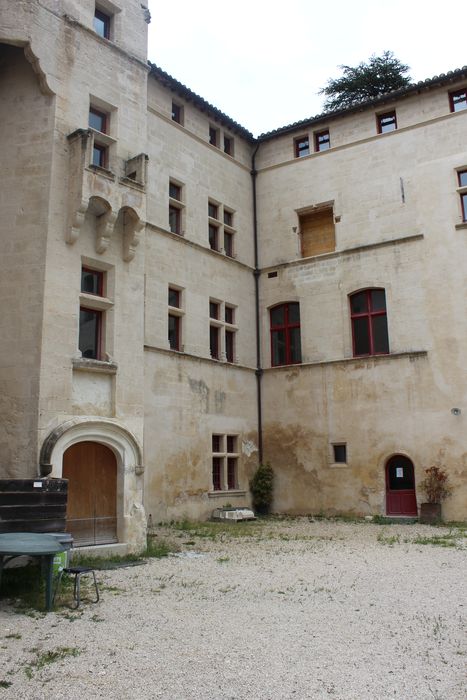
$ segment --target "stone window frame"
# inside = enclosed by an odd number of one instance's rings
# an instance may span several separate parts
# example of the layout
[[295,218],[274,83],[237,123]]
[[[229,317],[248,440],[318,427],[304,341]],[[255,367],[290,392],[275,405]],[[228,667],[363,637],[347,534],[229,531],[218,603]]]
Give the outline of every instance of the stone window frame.
[[226,302],[213,298],[209,298],[209,346],[211,359],[229,364],[238,364],[238,359],[236,355],[238,326],[237,323],[237,315],[238,307],[230,302]]
[[315,132],[314,133],[314,148],[315,152],[323,152],[331,148],[330,135],[330,129],[325,129]]
[[236,212],[233,208],[225,205],[213,198],[208,198],[208,241],[210,249],[227,257],[234,259],[236,258],[235,244],[236,240],[235,216]]
[[[330,443],[329,466],[335,468],[345,468],[349,466],[349,456],[348,445],[345,440],[335,440]],[[338,450],[341,450],[341,455],[344,459],[339,458]],[[342,447],[344,451],[342,456]]]
[[[389,335],[387,317],[386,289],[382,287],[371,287],[353,291],[348,295],[352,333],[352,349],[353,357],[369,357],[379,355],[386,355],[390,354]],[[387,349],[383,351],[377,351],[375,343],[375,333],[374,324],[377,318],[381,318],[385,317],[385,328],[387,340]],[[357,343],[362,340],[361,332],[357,327],[357,321],[367,319],[367,335],[369,343],[369,352],[361,353],[356,351]],[[357,312],[352,309],[352,300],[361,294],[365,294],[366,300],[366,310],[362,312]],[[372,292],[381,291],[384,293],[384,309],[373,309]]]
[[[397,120],[396,110],[392,110],[376,114],[377,129],[377,133],[380,134],[390,133],[398,129]],[[386,124],[382,123],[386,120],[388,123]]]
[[[79,305],[78,346],[78,350],[83,360],[89,360],[105,362],[109,357],[109,325],[107,322],[107,314],[113,307],[113,301],[105,295],[108,293],[108,270],[83,260],[81,265]],[[96,336],[95,341],[96,351],[95,356],[82,356],[81,343],[82,311],[87,311],[93,313],[96,319]],[[83,272],[90,272],[98,275],[98,287],[96,292],[92,293],[83,290]]]
[[[467,87],[464,87],[457,90],[449,92],[449,98],[450,112],[453,113],[459,112],[467,109]],[[463,97],[459,102],[455,102],[457,97]],[[459,108],[458,105],[462,105]]]
[[311,153],[309,133],[293,138],[293,143],[294,157],[299,158],[307,156]]
[[181,236],[185,235],[184,225],[185,209],[184,197],[185,189],[185,185],[178,179],[170,177],[169,180],[169,193],[168,214],[169,218],[168,227],[170,232]]
[[[270,330],[270,335],[271,367],[275,367],[301,364],[302,360],[301,345],[301,329],[300,304],[297,300],[296,301],[282,302],[269,308]],[[275,362],[278,353],[280,332],[284,334],[285,354],[285,363]],[[299,351],[296,357],[293,356],[292,347],[292,331],[299,329]],[[273,321],[273,313],[282,309],[283,311],[283,322],[277,323]],[[292,307],[297,307],[298,311],[298,321],[293,321],[289,319]]]
[[238,474],[238,467],[240,455],[239,449],[240,443],[240,435],[233,432],[231,433],[212,433],[212,452],[211,489],[211,493],[227,493],[239,491]]
[[[182,332],[183,320],[185,313],[183,301],[184,301],[184,288],[169,282],[168,289],[168,341],[170,349],[176,352],[184,352],[184,346],[181,339],[183,339]],[[174,346],[170,343],[170,319],[174,319],[176,337]]]

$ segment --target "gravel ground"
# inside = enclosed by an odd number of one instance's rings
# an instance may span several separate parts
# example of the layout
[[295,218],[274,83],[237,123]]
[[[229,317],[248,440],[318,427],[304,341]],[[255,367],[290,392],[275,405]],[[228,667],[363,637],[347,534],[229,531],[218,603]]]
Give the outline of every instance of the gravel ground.
[[[444,546],[414,542],[417,538],[443,535],[449,530],[418,525],[383,525],[299,519],[233,526],[213,538],[167,528],[161,529],[158,536],[177,542],[180,553],[136,567],[98,572],[102,598],[98,605],[86,604],[76,613],[63,607],[52,613],[33,617],[15,612],[14,607],[3,600],[0,606],[0,698],[67,700],[86,698],[192,700],[303,699],[366,700],[464,700],[467,696],[466,669],[467,651],[465,633],[467,540],[461,531]],[[63,657],[40,666],[45,654],[64,648]]]

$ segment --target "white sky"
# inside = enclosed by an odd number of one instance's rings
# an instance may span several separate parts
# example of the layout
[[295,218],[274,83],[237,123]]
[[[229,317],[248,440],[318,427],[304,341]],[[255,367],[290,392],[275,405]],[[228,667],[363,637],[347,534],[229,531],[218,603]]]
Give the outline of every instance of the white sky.
[[148,0],[153,20],[149,26],[149,59],[256,135],[317,114],[322,111],[323,97],[316,94],[330,77],[339,77],[339,64],[355,65],[388,49],[409,66],[412,79],[418,81],[467,65],[466,33],[467,0],[446,0],[436,2],[428,0],[335,0],[317,2],[313,0],[217,0]]

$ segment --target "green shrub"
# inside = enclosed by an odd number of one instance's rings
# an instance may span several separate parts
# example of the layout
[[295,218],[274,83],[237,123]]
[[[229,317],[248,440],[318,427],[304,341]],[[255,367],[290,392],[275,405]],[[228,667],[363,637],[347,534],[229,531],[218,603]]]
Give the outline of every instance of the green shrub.
[[260,464],[257,469],[250,482],[250,487],[253,500],[253,507],[255,511],[261,514],[268,514],[272,505],[273,495],[274,473],[272,467],[268,464]]

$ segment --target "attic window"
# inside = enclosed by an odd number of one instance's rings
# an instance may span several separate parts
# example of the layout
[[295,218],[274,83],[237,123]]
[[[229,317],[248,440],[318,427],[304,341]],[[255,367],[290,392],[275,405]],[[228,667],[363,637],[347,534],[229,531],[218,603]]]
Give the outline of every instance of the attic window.
[[218,129],[210,125],[209,130],[209,143],[214,146],[218,148],[219,148],[220,134]]
[[309,155],[310,151],[309,139],[308,134],[294,139],[294,154],[297,159],[304,156]]
[[172,120],[177,123],[183,125],[183,107],[179,104],[173,101],[172,102]]
[[467,109],[467,87],[462,89],[454,92],[449,93],[450,102],[450,106],[451,112],[456,112],[461,111]]

